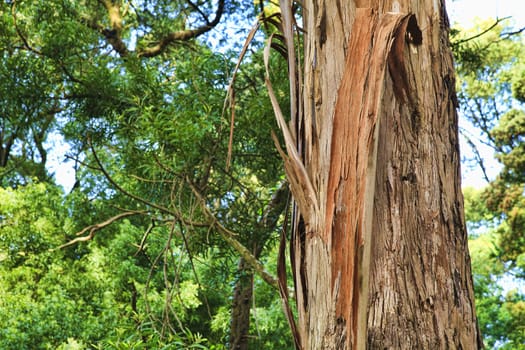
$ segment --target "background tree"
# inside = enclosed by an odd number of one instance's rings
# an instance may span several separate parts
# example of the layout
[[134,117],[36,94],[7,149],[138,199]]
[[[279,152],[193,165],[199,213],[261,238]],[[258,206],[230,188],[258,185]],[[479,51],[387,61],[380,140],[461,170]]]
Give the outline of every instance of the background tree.
[[[190,342],[193,333],[201,332],[219,343],[231,342],[220,320],[223,308],[229,309],[231,287],[252,273],[252,265],[236,271],[233,252],[218,233],[226,237],[247,255],[253,265],[252,253],[263,260],[273,247],[277,221],[286,203],[286,195],[274,196],[280,201],[271,207],[273,192],[283,193],[280,162],[267,131],[274,121],[262,84],[262,65],[238,74],[236,107],[241,126],[235,134],[232,165],[225,171],[230,118],[223,113],[224,93],[233,65],[231,54],[215,54],[201,44],[190,40],[212,29],[223,14],[246,8],[233,2],[216,4],[184,2],[134,5],[130,3],[108,1],[95,3],[51,3],[45,7],[35,4],[11,2],[2,5],[6,10],[3,25],[11,30],[12,36],[6,45],[38,62],[44,61],[56,85],[56,96],[39,86],[34,92],[59,103],[61,115],[54,115],[47,135],[54,132],[63,135],[72,148],[67,157],[77,164],[77,182],[69,196],[75,224],[64,228],[63,248],[74,249],[70,243],[95,241],[77,254],[81,263],[90,264],[93,254],[98,265],[111,266],[112,286],[123,298],[114,301],[126,311],[118,315],[135,322],[121,325],[119,333],[108,333],[103,340],[92,334],[81,336],[71,333],[72,338],[109,345],[138,342],[151,346],[177,341],[179,334]],[[284,320],[274,299],[261,297],[258,314],[263,315],[266,308],[277,317],[267,322],[278,323]],[[259,320],[258,338],[251,343],[268,349],[269,329]],[[123,217],[131,220],[122,234],[108,232],[110,223],[116,226]],[[190,309],[179,306],[194,297],[199,298]],[[49,339],[50,347],[62,344],[64,338]],[[31,174],[19,172],[24,181],[31,181]],[[20,120],[20,126],[31,127],[31,120]],[[101,327],[115,328],[111,323],[100,320]],[[284,336],[278,348],[290,342]],[[239,334],[245,343],[252,338]],[[6,125],[6,132],[17,128]],[[271,291],[262,287],[263,295]],[[254,303],[248,301],[248,311]],[[6,247],[13,242],[6,239]]]
[[458,29],[453,38],[453,46],[457,54],[460,95],[462,113],[480,135],[464,130],[464,136],[472,147],[482,170],[486,170],[477,148],[481,143],[492,148],[503,167],[497,178],[491,181],[485,172],[485,177],[490,184],[482,191],[469,190],[465,192],[467,200],[467,218],[471,223],[473,267],[477,305],[481,328],[488,346],[498,345],[504,348],[519,348],[523,342],[523,326],[519,325],[524,316],[523,311],[525,295],[513,286],[502,290],[503,280],[511,278],[515,287],[524,284],[523,213],[525,174],[523,166],[524,100],[520,93],[523,88],[523,38],[519,35],[524,29],[513,29],[503,21],[488,20],[479,22],[475,27],[468,30]]

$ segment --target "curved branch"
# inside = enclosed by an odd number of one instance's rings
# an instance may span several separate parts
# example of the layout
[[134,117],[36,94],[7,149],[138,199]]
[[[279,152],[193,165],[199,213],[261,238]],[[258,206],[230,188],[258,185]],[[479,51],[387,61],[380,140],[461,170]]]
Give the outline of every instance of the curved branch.
[[480,37],[489,32],[494,28],[500,23],[505,20],[506,20],[512,17],[509,17],[511,16],[507,17],[496,19],[495,23],[494,23],[486,29],[470,37],[463,39],[459,40],[456,42],[452,43],[452,46],[458,46],[464,43]]
[[[102,223],[91,225],[87,227],[75,234],[77,236],[81,236],[74,239],[62,245],[55,249],[62,249],[69,246],[73,245],[79,242],[84,242],[93,239],[97,231],[110,225],[116,221],[129,216],[137,215],[142,214],[146,214],[146,211],[129,211],[122,213],[112,217]],[[86,236],[82,236],[85,232],[89,231],[89,234]]]
[[88,137],[88,143],[90,147],[95,160],[100,170],[103,174],[106,179],[119,191],[125,195],[139,202],[151,207],[159,210],[169,215],[176,215],[173,211],[158,204],[151,202],[128,191],[121,187],[111,176],[103,166],[98,156],[90,139]]
[[157,56],[164,52],[169,45],[177,41],[186,41],[197,37],[207,32],[213,28],[219,23],[221,18],[224,11],[225,0],[219,0],[217,10],[215,14],[215,18],[210,22],[209,20],[206,24],[195,29],[191,29],[173,32],[169,33],[163,38],[154,46],[146,48],[138,52],[138,57],[152,57]]

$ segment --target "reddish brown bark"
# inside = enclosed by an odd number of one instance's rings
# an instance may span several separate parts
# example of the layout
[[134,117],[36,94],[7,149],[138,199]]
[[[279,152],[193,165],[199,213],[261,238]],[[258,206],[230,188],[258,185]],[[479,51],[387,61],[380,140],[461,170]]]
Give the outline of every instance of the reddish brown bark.
[[[325,239],[331,247],[331,256],[332,288],[337,285],[340,291],[335,296],[335,318],[342,320],[352,320],[351,324],[346,325],[346,338],[354,340],[354,348],[357,344],[359,304],[366,303],[361,307],[365,310],[367,299],[360,300],[360,295],[367,297],[367,289],[364,282],[368,282],[369,268],[369,244],[372,235],[371,226],[373,211],[371,207],[366,206],[374,201],[377,152],[377,131],[380,127],[379,123],[383,110],[382,101],[388,63],[397,62],[393,56],[396,50],[396,42],[404,40],[410,15],[394,14],[379,15],[371,9],[358,9],[353,27],[347,55],[346,66],[338,93],[333,123],[330,170],[328,182],[325,224]],[[396,68],[402,74],[397,63]],[[398,85],[400,91],[404,86]]]

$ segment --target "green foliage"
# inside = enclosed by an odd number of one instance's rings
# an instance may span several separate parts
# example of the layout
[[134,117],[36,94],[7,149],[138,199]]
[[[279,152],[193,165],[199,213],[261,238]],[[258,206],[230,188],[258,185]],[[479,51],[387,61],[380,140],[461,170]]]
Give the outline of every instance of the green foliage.
[[[200,6],[200,13],[183,1],[119,4],[123,27],[117,33],[128,51],[118,51],[109,34],[114,24],[102,2],[51,1],[44,4],[32,2],[2,3],[0,27],[5,35],[1,37],[0,93],[7,98],[0,102],[1,152],[8,156],[6,164],[0,164],[0,217],[2,221],[0,228],[0,324],[10,325],[0,331],[0,349],[60,348],[67,349],[225,348],[228,341],[230,297],[238,275],[236,256],[217,234],[213,219],[235,232],[237,239],[249,247],[257,244],[269,248],[261,253],[262,260],[274,246],[277,228],[266,228],[261,222],[266,206],[282,179],[281,161],[269,135],[276,126],[264,84],[264,73],[259,52],[253,52],[237,76],[235,114],[231,167],[226,171],[231,109],[223,110],[225,94],[237,56],[231,52],[215,53],[198,41],[175,42],[155,57],[143,58],[139,53],[153,47],[170,31],[191,28],[203,22],[203,15],[213,16],[216,6],[212,1]],[[256,295],[260,300],[249,330],[259,348],[276,348],[289,343],[289,335],[275,291],[258,280]],[[49,136],[61,135],[70,147],[67,157],[75,163],[76,183],[70,194],[63,194],[46,172]],[[94,226],[130,209],[141,213],[100,228]],[[272,71],[285,77],[287,65],[281,58],[272,57]],[[77,231],[91,240],[56,250],[59,246],[76,238]],[[274,85],[284,103],[288,92],[284,78]],[[247,6],[230,0],[224,10],[229,14]],[[213,326],[219,315],[223,316],[222,327]],[[201,208],[203,204],[212,209],[212,216]]]
[[[525,109],[519,100],[519,93],[522,89],[525,45],[521,36],[511,36],[504,33],[511,32],[500,22],[492,30],[480,36],[474,35],[491,25],[491,21],[485,21],[468,31],[461,31],[453,40],[457,53],[460,96],[462,103],[462,111],[466,118],[470,120],[474,127],[478,127],[487,144],[491,145],[496,152],[496,156],[504,168],[498,177],[485,191],[480,199],[487,202],[487,209],[502,221],[498,229],[500,254],[503,259],[515,266],[518,258],[523,252],[523,234],[524,230],[523,207],[525,180]],[[475,39],[467,40],[470,36]]]
[[[517,281],[509,282],[504,280],[508,269],[499,257],[501,248],[500,243],[500,231],[490,228],[488,232],[482,233],[469,240],[469,250],[471,254],[477,315],[486,347],[492,348],[498,345],[505,349],[518,349],[523,342],[523,306],[525,302],[525,294],[519,292],[515,288],[505,291],[502,286],[507,286],[511,283],[521,283]],[[473,201],[472,198],[480,198],[482,191],[474,192],[478,196],[473,196],[474,191],[466,189],[465,194],[465,207],[467,215],[467,220],[473,220],[469,223],[481,224],[486,221],[482,214],[488,210],[483,201]],[[489,226],[484,226],[486,231]]]
[[498,222],[498,218],[487,206],[483,195],[483,191],[470,187],[464,187],[463,190],[465,213],[465,217],[467,224],[467,228],[470,236],[476,236],[478,231],[482,232],[488,228],[492,228],[496,226]]
[[505,34],[513,31],[503,23],[498,23],[489,31],[481,35],[477,35],[494,24],[494,20],[480,21],[473,29],[456,31],[453,40],[457,63],[458,87],[462,113],[472,125],[478,129],[483,143],[490,145],[495,150],[496,156],[503,166],[501,173],[484,190],[464,189],[466,221],[470,234],[469,246],[471,254],[477,313],[485,343],[489,348],[522,349],[524,344],[523,311],[525,295],[518,287],[524,284],[525,233],[525,109],[523,105],[525,44],[522,37]]
[[0,323],[7,326],[2,328],[0,338],[0,347],[4,349],[42,349],[53,348],[70,338],[91,338],[96,339],[104,333],[99,320],[110,321],[111,316],[95,306],[102,305],[103,297],[94,280],[82,278],[83,268],[80,264],[80,260],[72,260],[66,257],[60,252],[51,251],[60,241],[65,212],[61,206],[62,200],[60,191],[54,186],[42,184],[31,184],[16,190],[0,189],[0,211],[2,219],[0,230],[0,253],[2,257],[0,268],[0,285],[2,289],[0,301]]
[[[201,335],[184,328],[178,332],[168,332],[163,337],[156,327],[164,323],[157,320],[166,315],[166,302],[170,301],[169,309],[174,317],[184,324],[201,321],[193,319],[193,313],[202,306],[200,286],[190,279],[180,280],[175,288],[165,288],[164,277],[173,280],[175,271],[167,274],[161,269],[151,270],[147,254],[158,255],[166,242],[159,236],[162,231],[152,233],[156,239],[150,240],[148,251],[138,256],[136,243],[144,232],[127,220],[113,229],[105,230],[101,245],[94,242],[84,249],[75,252],[54,250],[63,240],[65,227],[69,218],[61,192],[54,185],[32,184],[13,190],[0,190],[0,214],[2,219],[0,227],[0,323],[5,326],[0,331],[0,349],[21,349],[88,348],[88,344],[96,344],[102,348],[158,348],[175,349],[184,348],[205,349],[207,342]],[[179,269],[187,264],[187,257],[181,256]]]

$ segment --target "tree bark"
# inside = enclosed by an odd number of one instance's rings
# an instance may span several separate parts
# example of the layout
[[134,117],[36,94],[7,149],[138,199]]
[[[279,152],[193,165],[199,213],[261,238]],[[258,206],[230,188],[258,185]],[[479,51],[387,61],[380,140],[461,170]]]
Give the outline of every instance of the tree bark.
[[[449,25],[443,0],[395,1],[364,0],[344,1],[304,0],[304,82],[302,86],[303,105],[293,117],[298,147],[307,176],[307,183],[288,167],[287,172],[300,213],[292,240],[292,260],[298,312],[298,335],[303,349],[476,349],[482,347],[475,314],[472,282],[460,182],[458,132],[453,63],[448,40]],[[303,202],[308,196],[301,191],[309,186],[314,188],[316,206],[310,208]],[[282,1],[281,6],[289,6],[288,1]]]

